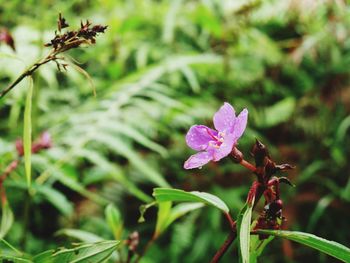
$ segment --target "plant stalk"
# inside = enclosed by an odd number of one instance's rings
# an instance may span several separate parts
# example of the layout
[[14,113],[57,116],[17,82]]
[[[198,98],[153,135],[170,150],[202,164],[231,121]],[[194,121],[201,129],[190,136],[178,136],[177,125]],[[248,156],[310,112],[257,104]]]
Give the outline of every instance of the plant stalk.
[[211,263],[215,263],[219,262],[219,261],[226,252],[231,245],[233,241],[234,241],[237,236],[237,232],[231,229],[231,230],[228,236],[223,244],[214,256],[210,262]]
[[41,66],[49,62],[57,59],[56,55],[57,55],[55,51],[53,50],[44,58],[38,61],[31,66],[26,70],[15,80],[8,86],[3,90],[0,93],[0,99],[1,99],[9,92],[21,82],[25,77],[30,76]]

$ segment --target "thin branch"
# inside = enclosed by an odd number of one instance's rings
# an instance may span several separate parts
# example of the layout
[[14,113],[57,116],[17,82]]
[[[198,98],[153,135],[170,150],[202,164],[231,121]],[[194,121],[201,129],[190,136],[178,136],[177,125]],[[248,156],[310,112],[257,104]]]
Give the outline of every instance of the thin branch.
[[57,59],[56,55],[54,51],[51,51],[45,58],[38,61],[31,66],[20,75],[17,79],[13,81],[10,85],[0,92],[0,99],[1,99],[9,92],[15,87],[26,77],[30,76],[41,66],[49,62]]
[[229,213],[226,213],[224,214],[229,223],[231,228],[234,230],[235,228],[236,222],[234,221]]
[[228,236],[223,244],[214,256],[210,262],[211,263],[215,263],[219,262],[219,261],[226,252],[231,245],[233,241],[234,241],[237,236],[237,232],[232,230],[231,230]]
[[254,172],[256,171],[256,167],[247,161],[243,159],[242,159],[240,163],[238,164],[240,164],[251,171]]
[[138,263],[142,257],[143,257],[154,242],[157,239],[153,236],[147,243],[142,252],[139,254],[138,255],[134,262],[134,263]]

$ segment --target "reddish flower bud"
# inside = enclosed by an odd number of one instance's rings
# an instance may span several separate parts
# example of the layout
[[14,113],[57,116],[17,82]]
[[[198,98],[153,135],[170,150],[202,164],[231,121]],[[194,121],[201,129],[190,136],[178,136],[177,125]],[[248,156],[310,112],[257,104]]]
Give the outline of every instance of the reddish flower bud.
[[126,243],[128,246],[129,250],[135,252],[138,246],[139,242],[139,233],[136,231],[133,232],[129,235],[127,241],[126,239]]
[[4,28],[0,30],[0,42],[3,42],[9,46],[15,51],[16,51],[15,48],[14,40],[12,36],[8,30]]
[[265,166],[266,162],[266,158],[269,158],[269,155],[268,150],[265,145],[260,142],[260,141],[256,139],[256,143],[255,143],[251,152],[254,158],[255,158],[255,162],[257,167],[261,167]]
[[23,141],[21,139],[17,139],[15,143],[15,145],[17,152],[19,156],[23,156],[24,154]]

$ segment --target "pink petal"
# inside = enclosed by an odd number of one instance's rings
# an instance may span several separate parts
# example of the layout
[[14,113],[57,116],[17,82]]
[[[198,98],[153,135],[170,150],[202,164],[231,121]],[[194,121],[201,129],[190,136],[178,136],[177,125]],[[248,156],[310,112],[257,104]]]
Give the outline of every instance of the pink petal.
[[235,111],[233,107],[228,103],[225,102],[223,106],[216,112],[213,118],[214,125],[217,130],[220,131],[228,130],[234,126],[236,117],[235,116]]
[[234,133],[230,133],[232,134],[228,134],[224,137],[224,141],[223,142],[218,149],[214,149],[216,150],[212,153],[213,155],[213,159],[214,161],[218,161],[223,158],[229,155],[231,152],[234,145],[237,141],[236,137]]
[[184,164],[184,168],[187,169],[191,169],[200,167],[204,165],[210,161],[211,159],[212,161],[212,156],[207,152],[199,152],[199,153],[192,155]]
[[210,141],[214,140],[214,136],[217,136],[217,132],[203,125],[195,125],[191,127],[186,136],[186,142],[188,146],[195,150],[199,151],[204,150],[208,147],[209,141]]
[[237,116],[235,123],[233,132],[235,135],[236,140],[241,137],[244,132],[246,128],[248,115],[248,111],[249,110],[245,109]]

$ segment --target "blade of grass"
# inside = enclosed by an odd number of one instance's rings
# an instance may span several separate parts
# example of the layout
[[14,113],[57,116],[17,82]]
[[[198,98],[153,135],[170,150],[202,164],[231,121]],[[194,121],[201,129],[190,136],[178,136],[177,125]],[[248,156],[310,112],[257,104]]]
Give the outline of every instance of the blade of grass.
[[24,115],[24,126],[23,137],[24,157],[25,167],[26,179],[28,187],[30,187],[31,181],[31,153],[32,143],[31,139],[32,135],[32,128],[31,115],[32,109],[33,85],[33,81],[32,77],[28,77],[29,83],[28,91],[26,101]]

